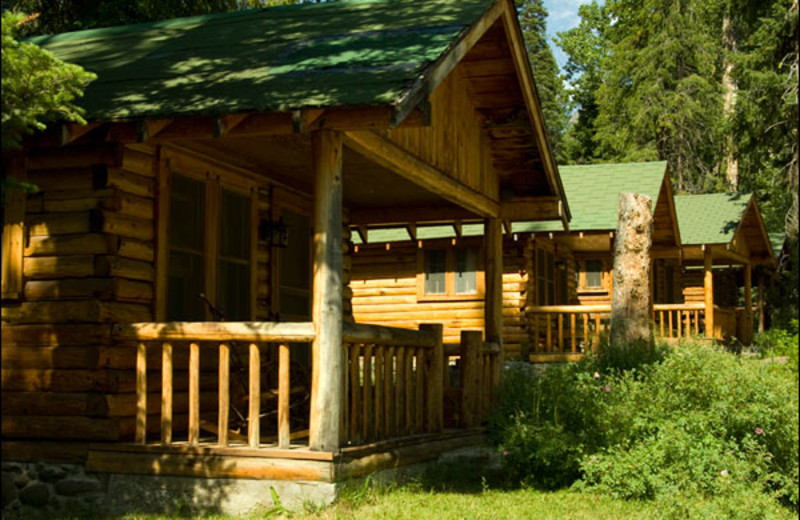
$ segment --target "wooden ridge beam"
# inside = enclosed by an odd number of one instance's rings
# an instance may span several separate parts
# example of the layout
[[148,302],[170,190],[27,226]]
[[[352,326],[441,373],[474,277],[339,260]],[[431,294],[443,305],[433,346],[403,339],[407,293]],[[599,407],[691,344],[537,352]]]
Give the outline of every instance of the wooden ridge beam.
[[400,147],[372,132],[365,131],[344,132],[345,144],[357,152],[380,165],[390,169],[402,177],[435,194],[482,217],[498,217],[500,210],[500,203],[468,187],[437,169],[415,157]]

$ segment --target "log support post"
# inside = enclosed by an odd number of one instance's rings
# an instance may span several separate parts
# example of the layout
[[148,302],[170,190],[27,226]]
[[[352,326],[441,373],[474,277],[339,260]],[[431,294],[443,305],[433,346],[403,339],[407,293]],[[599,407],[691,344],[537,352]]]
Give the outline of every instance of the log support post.
[[423,324],[419,326],[421,331],[428,331],[436,336],[436,342],[433,349],[430,352],[430,360],[428,376],[427,410],[426,431],[431,432],[439,432],[443,430],[444,382],[446,376],[444,356],[443,339],[443,324]]
[[758,307],[758,332],[765,332],[766,317],[765,314],[766,310],[765,303],[765,286],[766,276],[763,271],[758,271],[757,276],[757,295],[758,299],[757,303]]
[[712,248],[709,246],[705,246],[704,253],[704,293],[705,315],[705,337],[710,338],[715,337],[714,310],[713,279],[713,259]]
[[314,196],[313,285],[312,318],[315,334],[315,338],[312,344],[312,379],[309,442],[311,450],[335,452],[339,451],[340,435],[340,418],[343,408],[343,346],[342,341],[343,291],[342,280],[343,264],[342,241],[342,141],[340,132],[321,130],[311,134],[314,175]]
[[501,218],[490,218],[485,220],[486,254],[485,269],[485,325],[486,341],[496,343],[500,347],[491,377],[492,381],[491,387],[493,392],[499,385],[502,377],[502,369],[504,362],[503,353],[503,263],[502,226]]
[[462,427],[472,427],[478,425],[481,417],[480,410],[480,399],[481,381],[482,335],[480,331],[461,331],[461,350],[460,354],[462,395],[460,419]]
[[744,286],[744,320],[745,320],[743,332],[744,332],[742,340],[744,344],[749,344],[752,340],[753,323],[752,308],[752,267],[750,263],[743,264]]

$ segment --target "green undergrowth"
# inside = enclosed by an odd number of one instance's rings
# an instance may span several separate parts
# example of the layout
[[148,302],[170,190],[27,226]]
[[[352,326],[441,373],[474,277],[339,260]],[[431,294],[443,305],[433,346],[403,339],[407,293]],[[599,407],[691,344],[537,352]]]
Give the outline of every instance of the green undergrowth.
[[747,519],[796,517],[798,508],[798,403],[797,368],[788,363],[769,363],[757,357],[736,355],[708,345],[687,344],[660,352],[659,360],[630,370],[601,369],[594,360],[549,368],[536,377],[524,366],[508,372],[499,405],[490,422],[490,435],[501,454],[509,478],[522,486],[549,490],[570,488],[574,491],[599,493],[610,498],[653,504],[659,518],[716,518]]

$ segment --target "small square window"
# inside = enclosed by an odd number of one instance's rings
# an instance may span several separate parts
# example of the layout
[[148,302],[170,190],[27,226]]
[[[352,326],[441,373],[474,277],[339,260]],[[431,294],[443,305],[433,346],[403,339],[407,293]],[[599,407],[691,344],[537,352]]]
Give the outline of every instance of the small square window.
[[602,278],[603,266],[601,260],[587,260],[585,263],[585,288],[595,288],[597,289],[602,288]]

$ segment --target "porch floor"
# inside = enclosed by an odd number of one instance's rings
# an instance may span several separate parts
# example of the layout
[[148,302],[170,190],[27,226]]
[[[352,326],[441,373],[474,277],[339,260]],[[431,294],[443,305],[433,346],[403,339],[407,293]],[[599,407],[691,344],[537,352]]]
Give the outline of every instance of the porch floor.
[[393,469],[434,459],[445,452],[485,442],[484,428],[446,430],[441,433],[415,435],[371,443],[344,447],[338,453],[311,451],[306,444],[297,444],[288,449],[279,449],[276,444],[262,444],[259,448],[233,443],[224,448],[210,444],[192,446],[185,442],[175,442],[168,446],[155,442],[143,444],[126,443],[116,444],[95,444],[90,446],[86,469],[108,473],[215,478],[235,478],[298,481],[338,482],[368,475],[378,471]]

